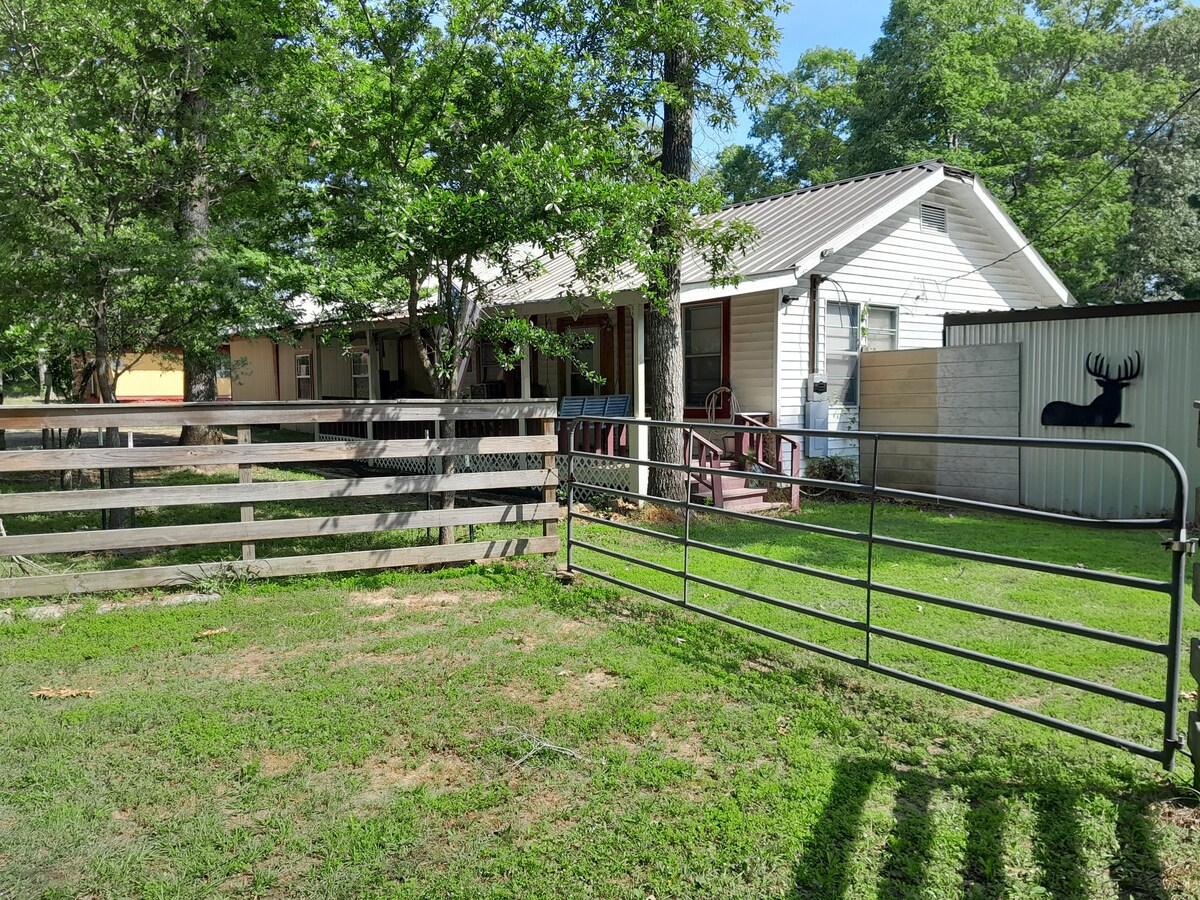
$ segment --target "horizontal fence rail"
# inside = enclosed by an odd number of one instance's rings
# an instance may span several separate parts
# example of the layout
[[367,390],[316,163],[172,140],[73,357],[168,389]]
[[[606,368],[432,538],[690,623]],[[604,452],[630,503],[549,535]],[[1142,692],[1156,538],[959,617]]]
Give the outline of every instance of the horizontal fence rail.
[[[693,499],[665,500],[635,491],[607,488],[580,477],[575,461],[596,455],[573,450],[571,441],[560,464],[567,495],[567,565],[573,570],[782,642],[1074,735],[1153,759],[1170,769],[1184,746],[1177,726],[1186,559],[1194,547],[1186,531],[1187,476],[1177,458],[1161,448],[1145,443],[880,432],[847,432],[587,417],[586,421],[683,431],[708,429],[726,434],[774,434],[791,439],[815,437],[857,441],[864,466],[869,462],[871,478],[849,483],[780,473],[735,473],[738,478],[766,480],[779,487],[840,491],[867,504],[867,527],[854,530],[702,504]],[[879,447],[890,443],[1033,447],[1094,453],[1104,451],[1140,454],[1159,461],[1174,481],[1174,506],[1169,515],[1104,519],[898,488],[879,483]],[[1166,640],[1155,640],[1082,624],[1065,615],[1053,618],[992,603],[891,584],[876,571],[876,549],[882,548],[1166,595],[1161,621]],[[911,501],[1057,525],[1125,531],[1166,530],[1164,578],[1147,578],[1080,564],[1069,565],[880,533],[876,519],[881,500]],[[999,654],[966,647],[879,623],[875,609],[880,597],[892,597],[1144,653],[1161,660],[1164,692],[1157,697]],[[1153,746],[880,662],[871,654],[873,637],[975,663],[1148,710],[1162,716],[1161,744]],[[702,514],[735,521],[759,523],[781,535],[808,535],[853,542],[865,548],[865,564],[858,574],[844,574],[696,538],[696,516]],[[845,615],[697,572],[695,550],[861,591],[861,617]],[[720,592],[801,617],[845,628],[862,639],[860,652],[850,652],[696,602],[697,587]],[[682,534],[629,524],[575,508],[578,496],[606,496],[628,502],[650,502],[683,512]],[[576,522],[613,529],[679,548],[682,565],[670,565],[579,537]],[[668,463],[629,459],[632,465],[681,473],[689,482],[710,483],[713,473],[697,473],[700,463],[688,453],[684,462]],[[639,584],[632,568],[678,579],[678,594]],[[580,550],[624,565],[620,573],[577,558]],[[574,430],[583,419],[560,424],[560,430]]]
[[[553,554],[558,550],[555,406],[552,402],[454,401],[195,403],[64,405],[0,408],[0,424],[15,445],[13,431],[63,433],[73,429],[104,429],[102,445],[0,451],[0,561],[11,575],[0,579],[0,599],[187,584],[211,577],[292,575],[487,559],[518,554]],[[380,440],[319,441],[302,439],[327,423],[408,423],[433,424],[435,436]],[[178,548],[241,544],[239,556],[167,565],[127,566],[76,571],[78,566],[132,553],[159,554]],[[403,546],[259,557],[259,545],[269,541],[311,541],[358,536],[377,544],[392,533]],[[230,427],[225,443],[179,447],[161,430],[185,425]],[[409,546],[423,529],[427,545],[442,528],[467,527],[470,540],[438,546]],[[420,473],[372,475],[361,468],[406,458],[420,460]],[[511,526],[535,533],[485,542],[473,539],[478,526]],[[257,466],[274,466],[273,480],[254,480]],[[196,484],[162,483],[183,469]],[[66,473],[78,473],[70,490],[53,483]],[[274,428],[299,427],[293,432],[251,430],[267,422]],[[155,511],[176,508],[183,519]],[[154,511],[155,525],[137,522]]]

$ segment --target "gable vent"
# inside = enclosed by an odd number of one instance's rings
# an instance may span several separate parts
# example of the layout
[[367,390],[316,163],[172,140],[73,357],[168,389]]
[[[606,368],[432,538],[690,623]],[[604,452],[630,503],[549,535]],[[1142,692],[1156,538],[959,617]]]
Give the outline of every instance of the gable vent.
[[947,233],[947,216],[945,207],[936,206],[922,203],[920,207],[920,218],[922,230],[928,232]]

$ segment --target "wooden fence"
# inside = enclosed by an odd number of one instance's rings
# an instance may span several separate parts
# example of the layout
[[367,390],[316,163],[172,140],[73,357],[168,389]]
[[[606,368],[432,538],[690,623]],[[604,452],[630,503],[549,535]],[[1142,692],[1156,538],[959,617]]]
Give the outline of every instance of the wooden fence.
[[[0,427],[7,430],[179,428],[185,424],[236,428],[236,443],[206,446],[129,446],[68,449],[15,449],[0,453],[0,518],[8,527],[0,538],[0,559],[58,554],[72,555],[192,545],[241,543],[240,559],[194,563],[18,575],[0,579],[0,599],[122,589],[188,585],[219,575],[280,576],[469,561],[525,554],[553,554],[558,548],[553,402],[393,400],[190,404],[62,405],[0,408]],[[259,558],[256,541],[501,523],[532,523],[535,535],[437,546],[412,546]],[[426,493],[518,491],[533,490],[538,502],[470,504],[457,507],[255,520],[255,503],[397,496],[402,506]],[[504,471],[457,471],[453,474],[395,475],[253,482],[253,465],[304,466],[415,457],[438,459],[501,455],[519,464]],[[18,517],[100,510],[210,505],[237,505],[241,521],[26,533]],[[14,476],[70,470],[139,471],[169,468],[237,465],[239,482],[46,490],[47,480],[25,482],[17,492]],[[326,441],[253,442],[251,426],[266,423],[286,428],[326,423],[399,423],[403,422],[464,422],[470,437]]]

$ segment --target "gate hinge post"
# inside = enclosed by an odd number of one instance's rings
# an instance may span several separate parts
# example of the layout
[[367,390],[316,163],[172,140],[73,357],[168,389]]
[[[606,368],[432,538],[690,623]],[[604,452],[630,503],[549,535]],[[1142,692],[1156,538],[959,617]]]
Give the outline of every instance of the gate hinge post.
[[1186,538],[1182,540],[1170,540],[1162,542],[1163,548],[1169,552],[1182,552],[1188,555],[1192,555],[1196,553],[1197,547],[1197,538]]

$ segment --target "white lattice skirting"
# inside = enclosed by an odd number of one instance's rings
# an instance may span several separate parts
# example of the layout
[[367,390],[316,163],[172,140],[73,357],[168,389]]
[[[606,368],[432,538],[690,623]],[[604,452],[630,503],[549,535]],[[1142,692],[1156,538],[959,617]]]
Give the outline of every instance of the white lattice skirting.
[[[608,460],[584,459],[576,458],[574,462],[574,473],[577,486],[575,490],[575,500],[581,502],[593,502],[606,499],[611,500],[612,496],[600,491],[589,490],[579,484],[589,484],[626,491],[630,491],[633,466],[624,458],[614,458]],[[560,478],[565,478],[567,460],[566,456],[559,456],[557,464]]]

